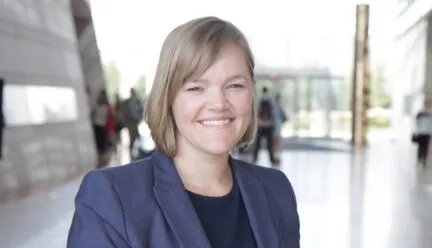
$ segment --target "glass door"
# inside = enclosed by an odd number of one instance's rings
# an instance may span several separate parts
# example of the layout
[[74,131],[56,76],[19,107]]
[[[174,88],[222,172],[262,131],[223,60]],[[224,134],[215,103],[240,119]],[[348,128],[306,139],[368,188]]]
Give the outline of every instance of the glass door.
[[288,122],[284,124],[282,131],[283,137],[310,138],[319,138],[326,137],[330,135],[331,126],[329,106],[329,99],[328,82],[324,80],[313,80],[306,78],[297,78],[299,79],[283,80],[278,83],[277,91],[281,93],[282,97],[282,104],[289,118]]
[[308,89],[309,106],[308,110],[309,118],[309,128],[308,137],[315,138],[320,138],[329,137],[331,128],[330,113],[330,87],[329,80],[325,79],[308,79],[309,91]]
[[349,80],[342,78],[336,78],[331,80],[331,84],[330,88],[332,91],[329,97],[330,97],[331,108],[330,109],[330,120],[331,124],[330,137],[334,139],[350,140],[351,136],[351,116],[350,95],[351,89]]
[[274,92],[280,94],[280,102],[287,117],[288,121],[283,124],[281,128],[281,133],[283,138],[296,137],[298,129],[297,126],[298,99],[297,95],[297,85],[295,80],[291,79],[281,79],[274,84]]

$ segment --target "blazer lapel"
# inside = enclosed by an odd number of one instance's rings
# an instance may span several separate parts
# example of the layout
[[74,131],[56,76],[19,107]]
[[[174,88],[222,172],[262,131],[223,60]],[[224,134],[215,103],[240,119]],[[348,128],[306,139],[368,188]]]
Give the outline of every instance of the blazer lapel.
[[186,248],[211,248],[210,244],[203,228],[185,189],[171,159],[166,155],[156,150],[152,155],[155,177],[154,190],[155,196],[161,210],[181,247]]
[[237,183],[239,186],[240,190],[246,209],[251,227],[255,237],[258,247],[262,248],[266,248],[270,247],[275,248],[279,247],[278,239],[270,210],[269,205],[263,186],[260,181],[250,173],[248,169],[237,160],[231,158],[231,163]]

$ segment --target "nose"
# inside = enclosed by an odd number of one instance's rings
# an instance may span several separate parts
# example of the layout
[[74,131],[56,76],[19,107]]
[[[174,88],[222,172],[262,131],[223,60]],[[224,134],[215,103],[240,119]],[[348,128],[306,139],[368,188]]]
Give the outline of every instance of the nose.
[[229,101],[224,91],[219,89],[214,89],[208,99],[209,103],[210,110],[221,111],[221,110],[225,110],[229,108]]

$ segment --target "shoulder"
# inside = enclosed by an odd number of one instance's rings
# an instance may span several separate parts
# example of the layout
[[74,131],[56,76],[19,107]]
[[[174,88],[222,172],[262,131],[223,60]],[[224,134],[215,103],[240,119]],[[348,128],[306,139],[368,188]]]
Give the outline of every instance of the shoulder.
[[124,183],[125,180],[130,181],[137,180],[141,180],[146,177],[152,176],[153,166],[153,162],[150,156],[144,159],[140,160],[124,165],[113,167],[106,168],[92,171],[87,174],[88,177],[92,177],[94,175],[99,174],[109,178],[114,181],[120,183]]
[[272,168],[265,167],[253,164],[243,161],[239,160],[235,160],[238,164],[244,168],[256,179],[263,185],[268,195],[271,195],[281,199],[289,199],[292,203],[296,205],[295,194],[292,186],[288,178],[285,173],[280,170]]
[[273,182],[269,184],[284,184],[289,183],[289,181],[285,174],[281,171],[277,169],[265,167],[253,164],[240,160],[234,159],[236,163],[237,163],[247,170],[249,172],[255,177],[259,180],[265,183],[266,182]]
[[[153,164],[151,158],[146,158],[146,159],[133,162],[129,164],[116,167],[113,167],[91,171],[84,176],[80,187],[78,196],[85,195],[91,195],[94,193],[98,193],[102,198],[105,194],[107,200],[114,197],[119,198],[127,197],[128,194],[133,195],[133,192],[139,191],[144,196],[151,194],[153,182]],[[87,199],[91,201],[93,199]]]
[[148,159],[135,162],[128,165],[92,171],[86,174],[77,193],[75,200],[75,210],[71,226],[68,237],[68,247],[115,247],[126,247],[129,242],[126,221],[132,217],[136,219],[141,217],[143,223],[152,223],[147,219],[150,219],[156,209],[149,200],[151,195],[152,175],[152,161]]

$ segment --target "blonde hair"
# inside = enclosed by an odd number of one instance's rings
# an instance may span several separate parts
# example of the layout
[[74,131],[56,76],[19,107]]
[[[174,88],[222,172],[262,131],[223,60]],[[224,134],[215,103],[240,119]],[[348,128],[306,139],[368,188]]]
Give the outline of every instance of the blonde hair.
[[[223,46],[230,44],[235,44],[243,50],[251,78],[254,79],[254,59],[249,45],[243,33],[235,26],[231,23],[220,19],[216,17],[204,17],[195,19],[177,27],[168,35],[163,44],[152,88],[150,92],[145,110],[145,119],[151,132],[151,136],[156,146],[156,148],[170,156],[175,156],[177,151],[176,144],[176,125],[171,110],[171,106],[178,91],[184,82],[191,78],[197,77],[203,74],[215,61]],[[256,101],[254,95],[253,99],[252,116],[251,122],[244,134],[237,145],[248,145],[252,143],[255,138],[257,130]]]

